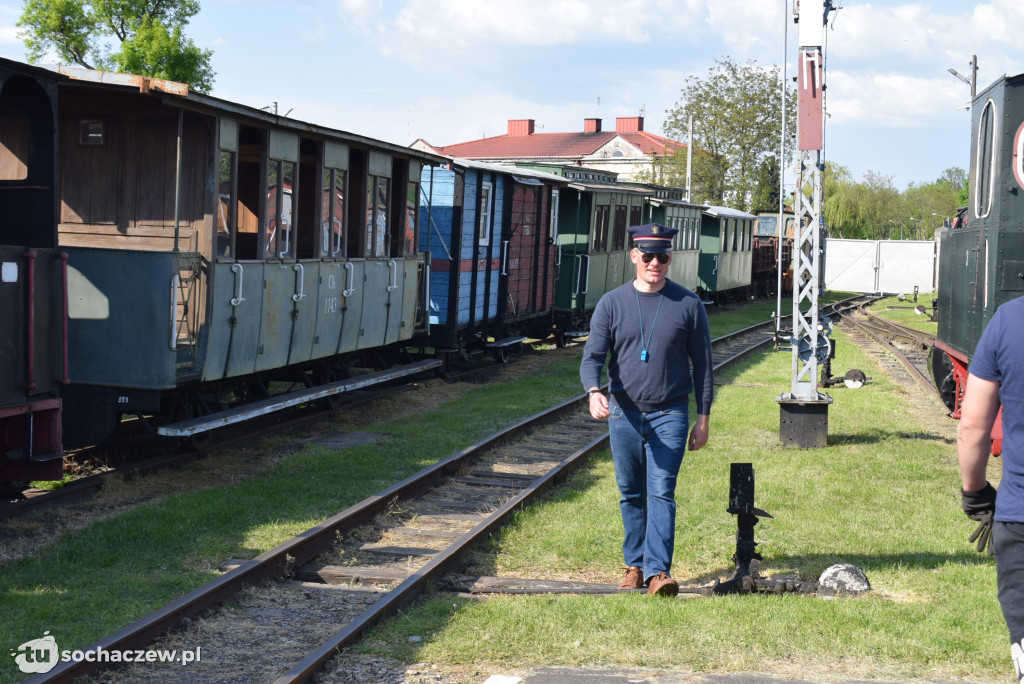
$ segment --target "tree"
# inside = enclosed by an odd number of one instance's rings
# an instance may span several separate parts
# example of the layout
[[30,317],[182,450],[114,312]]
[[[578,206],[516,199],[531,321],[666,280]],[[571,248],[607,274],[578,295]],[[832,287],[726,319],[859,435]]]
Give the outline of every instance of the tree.
[[[212,51],[199,49],[191,40],[184,37],[182,30],[199,10],[198,0],[26,0],[18,25],[23,29],[19,34],[26,44],[28,62],[35,63],[52,52],[64,63],[77,64],[88,69],[122,71],[182,82],[201,92],[207,92],[212,88],[214,73],[210,64]],[[120,50],[112,52],[106,40],[116,38],[120,43]]]
[[824,213],[831,236],[856,239],[932,239],[935,230],[945,220],[952,217],[958,204],[958,194],[965,177],[964,171],[956,168],[948,169],[935,182],[918,185],[911,184],[901,193],[893,186],[891,177],[868,171],[860,181],[855,181],[845,167],[826,163]]
[[[752,61],[739,65],[727,57],[721,57],[704,78],[688,76],[679,102],[668,111],[664,129],[668,138],[681,139],[687,135],[689,116],[693,115],[693,170],[694,196],[718,204],[725,204],[746,210],[752,208],[759,184],[763,187],[764,164],[774,157],[774,163],[778,165],[781,116],[780,69],[776,67],[762,68]],[[661,167],[667,178],[679,185],[679,177],[685,178],[685,152],[677,153]],[[788,127],[787,154],[782,163],[789,164],[795,138],[795,126]],[[787,121],[795,121],[796,99],[791,95],[787,100]]]

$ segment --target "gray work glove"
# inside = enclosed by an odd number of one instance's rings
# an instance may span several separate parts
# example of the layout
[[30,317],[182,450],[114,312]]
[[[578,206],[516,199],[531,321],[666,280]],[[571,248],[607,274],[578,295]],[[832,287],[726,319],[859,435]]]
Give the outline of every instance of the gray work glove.
[[969,542],[977,542],[977,551],[983,553],[987,549],[989,556],[993,554],[990,542],[994,516],[997,490],[990,485],[987,481],[985,487],[981,490],[974,492],[961,491],[962,499],[962,507],[965,513],[970,519],[979,521],[979,525],[969,537]]

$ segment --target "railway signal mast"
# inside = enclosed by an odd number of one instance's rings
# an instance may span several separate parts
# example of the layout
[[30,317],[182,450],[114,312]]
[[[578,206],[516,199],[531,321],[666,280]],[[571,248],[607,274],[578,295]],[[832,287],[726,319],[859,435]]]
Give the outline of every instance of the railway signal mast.
[[794,0],[793,10],[798,26],[798,62],[797,91],[798,101],[797,144],[799,163],[799,177],[794,200],[797,232],[793,252],[793,281],[792,374],[790,391],[775,399],[780,405],[780,439],[784,445],[802,448],[819,448],[827,445],[829,396],[818,391],[818,366],[827,360],[831,350],[830,342],[831,322],[820,315],[818,301],[823,273],[823,172],[825,72],[823,38],[829,12],[834,10],[831,0]]

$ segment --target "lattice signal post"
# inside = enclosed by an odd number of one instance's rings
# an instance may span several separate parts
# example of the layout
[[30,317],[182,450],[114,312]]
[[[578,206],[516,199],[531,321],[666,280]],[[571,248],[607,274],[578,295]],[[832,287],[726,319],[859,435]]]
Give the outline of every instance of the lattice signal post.
[[833,11],[832,0],[795,0],[793,12],[798,23],[799,52],[797,84],[798,96],[797,144],[799,163],[799,179],[796,193],[798,230],[793,251],[793,287],[792,374],[790,392],[781,394],[776,400],[780,405],[780,439],[784,445],[802,448],[819,448],[827,445],[829,396],[818,391],[818,365],[826,361],[830,352],[831,322],[819,314],[819,301],[824,265],[823,174],[825,65],[824,61],[823,40],[829,11]]

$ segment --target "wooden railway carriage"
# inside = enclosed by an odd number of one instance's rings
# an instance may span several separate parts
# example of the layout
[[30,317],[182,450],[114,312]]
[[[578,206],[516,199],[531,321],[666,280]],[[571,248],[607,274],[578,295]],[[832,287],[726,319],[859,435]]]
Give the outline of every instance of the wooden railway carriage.
[[[977,94],[972,107],[972,141],[969,198],[966,227],[959,221],[940,235],[937,309],[938,327],[935,352],[932,357],[933,376],[947,406],[958,416],[969,363],[983,330],[999,306],[1007,301],[1024,295],[1024,138],[1024,74],[1002,78]],[[999,453],[1002,425],[998,422],[993,452]]]
[[[778,212],[759,212],[757,216],[753,239],[751,283],[754,297],[776,296],[778,287],[779,245]],[[792,248],[795,236],[794,229],[796,222],[795,216],[791,213],[783,213],[783,224],[781,262],[784,266],[782,281],[782,290],[785,294],[792,291]]]
[[700,243],[699,286],[702,295],[713,301],[720,302],[748,298],[751,284],[754,215],[730,208],[706,205],[703,210]]
[[[348,377],[351,364],[385,369],[397,360],[400,346],[426,325],[419,294],[426,267],[424,255],[417,251],[417,199],[421,165],[440,158],[363,137],[292,120],[188,91],[185,85],[145,78],[68,69],[49,88],[37,71],[7,60],[0,64],[6,75],[19,74],[45,95],[42,104],[13,102],[6,107],[31,118],[39,110],[54,112],[58,175],[49,182],[57,205],[59,245],[69,254],[70,386],[64,389],[64,438],[70,444],[94,444],[110,434],[122,413],[157,414],[183,420],[227,408],[229,400],[270,396],[271,380],[307,386]],[[221,424],[248,417],[243,409],[217,413]],[[39,235],[52,229],[53,217],[39,214]],[[192,426],[173,434],[193,434],[207,428]]]
[[62,402],[58,390],[67,375],[66,291],[67,255],[57,247],[54,171],[56,110],[54,104],[57,76],[51,72],[0,60],[0,322],[0,474],[0,482],[61,478],[63,452],[61,426]]
[[546,337],[550,332],[554,295],[559,192],[568,182],[550,173],[456,158],[444,166],[422,168],[420,247],[430,253],[430,330],[427,343],[449,356],[474,348],[491,349],[500,360],[507,360],[509,348],[529,337]]

